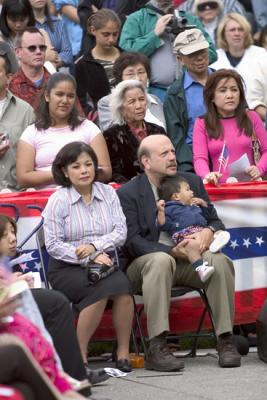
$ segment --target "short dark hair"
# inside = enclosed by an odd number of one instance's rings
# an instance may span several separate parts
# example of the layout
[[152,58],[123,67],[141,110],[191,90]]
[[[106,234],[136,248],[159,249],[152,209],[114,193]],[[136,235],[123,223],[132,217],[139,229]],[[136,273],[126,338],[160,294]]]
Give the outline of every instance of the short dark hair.
[[11,31],[8,25],[7,20],[7,16],[15,19],[18,17],[29,17],[28,26],[34,26],[35,20],[32,7],[29,0],[4,0],[3,3],[0,18],[0,30],[5,37],[9,38],[11,34]]
[[181,188],[181,183],[188,183],[186,179],[178,175],[173,175],[175,176],[167,176],[162,179],[160,183],[160,188],[159,186],[158,191],[160,199],[167,201],[171,200],[172,195],[175,193],[179,193]]
[[[0,240],[2,239],[5,231],[8,224],[9,223],[11,224],[14,229],[16,235],[17,233],[17,227],[16,223],[14,219],[8,216],[1,214],[0,217]],[[0,255],[1,257],[1,253]]]
[[139,52],[123,52],[117,59],[114,64],[113,69],[113,73],[115,80],[116,84],[117,84],[122,81],[122,78],[123,72],[126,68],[130,66],[134,66],[138,64],[142,64],[144,67],[146,71],[149,80],[151,72],[149,60],[147,56]]
[[[49,105],[45,98],[45,96],[41,96],[40,102],[35,112],[36,118],[35,126],[38,130],[47,129],[53,125],[53,121],[50,115],[49,110]],[[53,89],[61,82],[66,81],[72,83],[76,93],[77,87],[76,80],[71,74],[59,72],[57,72],[50,76],[46,84],[45,89],[45,93],[50,94],[52,89]],[[72,130],[73,130],[83,122],[84,118],[81,117],[75,104],[69,115],[68,122]]]
[[45,39],[43,34],[37,27],[33,26],[29,26],[20,32],[16,39],[15,43],[15,47],[21,47],[22,41],[22,37],[26,32],[34,34],[36,33],[39,34]]
[[98,160],[95,152],[90,145],[83,142],[77,142],[73,142],[66,145],[58,152],[52,165],[52,172],[54,179],[55,183],[64,187],[69,187],[72,185],[70,180],[65,175],[62,168],[66,168],[71,164],[75,162],[81,153],[85,152],[89,155],[93,162],[95,170],[94,182],[97,178],[98,172]]

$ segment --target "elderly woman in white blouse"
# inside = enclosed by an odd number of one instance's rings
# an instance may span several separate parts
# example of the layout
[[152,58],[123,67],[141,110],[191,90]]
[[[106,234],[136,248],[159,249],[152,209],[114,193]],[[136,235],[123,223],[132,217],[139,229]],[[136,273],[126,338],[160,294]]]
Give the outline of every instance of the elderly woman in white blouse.
[[[113,301],[113,322],[117,337],[117,356],[116,367],[128,373],[132,369],[129,360],[129,341],[131,330],[133,314],[133,305],[130,284],[125,274],[118,268],[114,270],[113,259],[109,251],[124,244],[127,232],[125,219],[116,192],[112,187],[95,181],[98,169],[98,162],[94,150],[87,144],[80,142],[74,142],[66,145],[59,151],[52,165],[52,171],[55,182],[62,187],[51,196],[43,213],[44,219],[45,243],[50,256],[48,272],[49,280],[53,288],[64,293],[79,312],[77,328],[77,335],[83,359],[86,366],[88,342],[96,329],[109,299]],[[106,276],[96,281],[89,276],[91,262],[107,266]]]

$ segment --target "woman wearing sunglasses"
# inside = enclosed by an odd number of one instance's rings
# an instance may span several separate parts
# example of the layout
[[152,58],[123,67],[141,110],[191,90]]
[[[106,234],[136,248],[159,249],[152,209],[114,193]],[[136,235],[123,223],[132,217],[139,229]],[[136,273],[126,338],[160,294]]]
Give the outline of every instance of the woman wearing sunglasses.
[[222,12],[223,6],[221,0],[195,0],[192,9],[193,13],[197,15],[204,25],[205,29],[209,34],[215,44],[216,38],[216,32],[221,15],[222,17]]

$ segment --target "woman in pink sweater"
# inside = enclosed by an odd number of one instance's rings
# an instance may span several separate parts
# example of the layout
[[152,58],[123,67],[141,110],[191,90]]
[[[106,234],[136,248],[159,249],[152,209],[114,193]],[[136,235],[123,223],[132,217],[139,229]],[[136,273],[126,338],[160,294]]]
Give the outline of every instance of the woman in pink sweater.
[[[243,82],[241,77],[235,70],[229,70],[223,69],[212,73],[209,77],[204,90],[204,100],[206,105],[207,111],[204,116],[198,118],[195,123],[193,134],[193,154],[194,168],[197,175],[201,176],[205,183],[212,183],[216,184],[225,182],[229,176],[229,164],[238,159],[246,152],[250,165],[246,170],[246,173],[251,180],[257,180],[267,172],[267,133],[260,118],[255,112],[247,110]],[[254,162],[252,143],[253,131],[260,144],[260,158],[258,162]],[[219,159],[225,143],[228,151],[228,161],[225,167],[220,169]]]

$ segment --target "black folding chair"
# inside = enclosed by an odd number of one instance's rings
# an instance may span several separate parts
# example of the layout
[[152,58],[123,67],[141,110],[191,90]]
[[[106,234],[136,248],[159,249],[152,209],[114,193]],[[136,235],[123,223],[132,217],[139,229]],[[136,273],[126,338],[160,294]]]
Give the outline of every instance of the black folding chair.
[[0,207],[7,208],[11,208],[14,213],[14,218],[16,222],[18,221],[19,217],[19,210],[17,206],[13,204],[9,203],[2,203],[1,202]]
[[[177,298],[194,291],[198,293],[201,298],[204,308],[200,317],[197,329],[195,333],[181,334],[177,335],[177,334],[169,336],[166,338],[175,339],[179,339],[185,337],[194,338],[192,348],[184,355],[181,357],[195,357],[197,353],[198,338],[203,337],[212,337],[216,340],[215,328],[212,316],[212,311],[209,304],[205,290],[203,289],[187,286],[176,286],[171,289],[171,299]],[[145,355],[147,351],[146,339],[144,334],[142,328],[140,321],[142,316],[144,312],[144,306],[143,304],[138,308],[135,302],[136,315],[138,313],[138,332],[140,336],[140,340],[143,348]],[[211,332],[206,332],[202,331],[203,326],[206,315],[209,316],[212,328]],[[137,331],[135,326],[134,335],[137,344]],[[138,295],[142,296],[142,293],[138,293]]]
[[46,249],[44,236],[43,225],[43,220],[41,224],[36,232],[36,239],[37,247],[39,252],[40,262],[44,280],[45,286],[48,290],[50,287],[47,276],[48,260],[48,254]]

